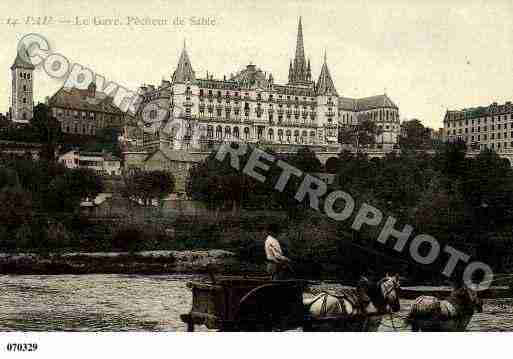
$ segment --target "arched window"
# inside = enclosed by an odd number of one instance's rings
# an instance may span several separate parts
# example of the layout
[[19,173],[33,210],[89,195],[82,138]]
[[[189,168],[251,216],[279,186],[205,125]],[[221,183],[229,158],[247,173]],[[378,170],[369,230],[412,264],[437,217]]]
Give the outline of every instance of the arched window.
[[299,130],[295,130],[294,133],[294,139],[296,143],[299,142]]
[[235,138],[239,138],[240,136],[239,132],[239,128],[238,127],[234,127],[233,132],[233,137]]
[[222,128],[219,124],[216,129],[216,138],[218,139],[222,139]]
[[310,131],[310,142],[313,144],[315,141],[315,131]]
[[289,142],[290,144],[291,140],[291,132],[292,131],[288,130],[286,132],[286,138],[287,142]]
[[305,130],[303,130],[301,136],[301,143],[306,143],[307,141],[307,136],[308,138],[307,131]]
[[208,125],[207,128],[207,138],[213,138],[213,127],[210,125]]
[[273,129],[269,129],[268,132],[268,137],[269,141],[273,141],[274,139],[274,133]]
[[231,135],[231,128],[228,126],[226,126],[225,129],[225,138],[229,138]]
[[249,129],[250,128],[246,127],[244,129],[244,137],[245,139],[249,139],[250,133]]
[[283,140],[283,131],[284,130],[280,129],[278,131],[278,138],[281,143]]

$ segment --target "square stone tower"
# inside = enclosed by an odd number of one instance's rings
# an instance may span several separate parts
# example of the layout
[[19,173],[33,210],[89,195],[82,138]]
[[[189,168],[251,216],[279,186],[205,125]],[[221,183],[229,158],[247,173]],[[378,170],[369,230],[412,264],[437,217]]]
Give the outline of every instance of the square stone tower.
[[25,47],[20,47],[15,60],[11,68],[12,83],[11,106],[11,120],[18,123],[28,123],[33,116],[33,72],[35,68],[31,62]]

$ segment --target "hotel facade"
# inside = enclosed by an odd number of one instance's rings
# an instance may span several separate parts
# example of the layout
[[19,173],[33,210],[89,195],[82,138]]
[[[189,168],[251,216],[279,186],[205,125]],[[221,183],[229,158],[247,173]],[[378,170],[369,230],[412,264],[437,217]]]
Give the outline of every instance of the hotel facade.
[[139,90],[143,102],[137,115],[137,123],[145,128],[142,141],[146,151],[168,148],[175,150],[207,151],[224,142],[263,143],[279,151],[295,151],[298,146],[310,146],[317,151],[337,151],[340,147],[338,140],[339,129],[344,126],[354,126],[365,119],[374,120],[381,131],[376,140],[376,146],[385,150],[395,149],[400,131],[399,109],[386,94],[357,99],[340,96],[331,77],[326,56],[318,76],[314,79],[309,59],[305,56],[301,18],[298,27],[295,56],[289,63],[288,80],[286,84],[275,83],[272,73],[264,71],[254,64],[249,64],[235,74],[218,79],[207,73],[204,78],[199,78],[193,68],[193,63],[184,44],[177,66],[169,80],[163,80],[160,86],[144,85]]
[[498,152],[502,152],[513,151],[513,104],[510,102],[500,105],[495,102],[488,106],[462,109],[463,110],[448,110],[445,115],[444,120],[444,132],[445,140],[449,142],[462,141],[466,143],[468,149],[477,150],[492,149]]

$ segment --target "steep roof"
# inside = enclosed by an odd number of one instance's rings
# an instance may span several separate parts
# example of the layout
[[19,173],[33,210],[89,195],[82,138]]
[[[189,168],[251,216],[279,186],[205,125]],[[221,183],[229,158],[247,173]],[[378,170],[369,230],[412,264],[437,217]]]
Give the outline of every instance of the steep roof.
[[317,91],[316,91],[318,95],[333,95],[338,96],[337,92],[334,85],[327,65],[326,54],[324,56],[324,61],[319,77],[317,84]]
[[398,109],[398,108],[389,97],[385,94],[380,95],[356,99],[341,97],[339,99],[339,109],[353,111],[365,111],[374,109],[385,108],[393,108]]
[[231,81],[235,81],[243,88],[252,88],[256,87],[261,88],[265,88],[269,87],[271,83],[267,79],[264,72],[260,69],[255,66],[257,65],[249,64],[245,69],[239,72],[230,79]]
[[102,112],[120,115],[124,113],[121,110],[113,104],[113,98],[102,92],[96,91],[94,97],[90,97],[90,92],[86,89],[68,88],[62,87],[50,98],[49,103],[50,106],[73,109],[85,111],[91,111]]
[[357,99],[348,98],[344,97],[340,97],[339,100],[339,109],[351,111],[356,111],[357,109]]
[[195,80],[195,73],[193,69],[186,50],[185,41],[184,42],[184,46],[181,53],[177,67],[173,74],[172,79],[172,83],[183,83]]
[[18,49],[16,57],[12,66],[11,65],[11,69],[18,68],[22,68],[26,69],[33,70],[35,69],[34,65],[30,62],[30,58],[28,53],[24,45],[21,45]]
[[398,108],[385,93],[382,95],[373,96],[369,97],[361,98],[357,100],[358,111],[362,111],[380,108],[393,108],[397,109]]

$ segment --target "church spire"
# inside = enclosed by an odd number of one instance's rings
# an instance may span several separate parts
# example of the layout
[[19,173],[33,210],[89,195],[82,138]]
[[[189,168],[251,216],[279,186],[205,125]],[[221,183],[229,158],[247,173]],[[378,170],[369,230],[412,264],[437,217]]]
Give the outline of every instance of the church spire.
[[195,80],[195,73],[192,67],[186,48],[186,43],[184,38],[183,48],[179,60],[177,67],[172,77],[172,83],[183,83]]
[[295,61],[296,59],[298,65],[300,64],[304,64],[305,62],[304,46],[303,41],[303,37],[302,24],[301,17],[299,17],[298,29],[297,36],[296,48]]
[[333,82],[328,68],[327,61],[326,50],[324,53],[324,61],[319,78],[317,84],[317,91],[316,91],[318,95],[333,95],[338,96],[338,95]]
[[302,18],[299,16],[297,35],[295,57],[292,63],[292,72],[289,68],[289,83],[299,85],[310,85],[310,78],[309,74],[308,65],[306,61],[304,47],[303,39],[303,35]]

